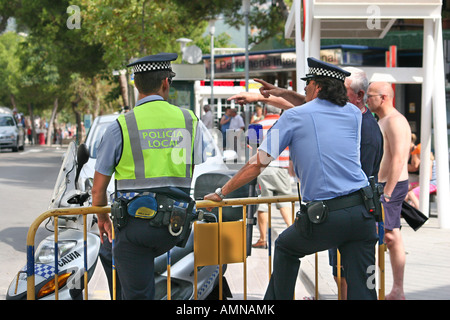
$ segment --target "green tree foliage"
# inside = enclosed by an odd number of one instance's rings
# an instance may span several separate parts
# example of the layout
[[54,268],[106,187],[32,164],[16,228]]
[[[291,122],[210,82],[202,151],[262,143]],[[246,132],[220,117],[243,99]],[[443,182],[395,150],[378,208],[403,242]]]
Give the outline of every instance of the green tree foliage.
[[7,32],[0,35],[0,105],[7,106],[13,109],[15,107],[15,97],[18,92],[17,88],[19,75],[19,64],[20,60],[17,54],[16,54],[20,44],[24,39],[15,32]]
[[[115,84],[120,77],[112,77],[112,71],[122,69],[133,59],[163,51],[180,53],[177,63],[181,62],[180,46],[175,39],[182,38],[189,38],[202,49],[204,53],[209,53],[209,36],[204,36],[210,18],[219,16],[224,18],[231,26],[243,27],[242,0],[221,1],[217,0],[101,0],[80,0],[74,3],[68,0],[0,0],[0,32],[4,29],[6,20],[10,17],[15,17],[18,26],[28,33],[22,47],[18,47],[17,43],[6,48],[2,41],[13,41],[5,38],[0,41],[0,101],[3,102],[16,95],[22,106],[32,102],[36,107],[52,108],[56,101],[74,111],[79,119],[80,114],[86,112],[97,114],[99,107],[108,101],[112,104],[119,91]],[[283,0],[251,0],[250,25],[259,32],[252,33],[250,40],[255,43],[275,35],[282,36],[287,12],[287,6],[293,1]],[[226,47],[229,42],[229,35],[215,35],[215,47]],[[75,28],[70,24],[77,21]],[[126,81],[121,81],[122,89]]]
[[67,0],[60,0],[56,1],[48,0],[21,0],[22,5],[16,12],[15,16],[18,21],[27,25],[30,31],[30,35],[36,41],[45,42],[53,47],[53,59],[55,64],[62,74],[79,73],[84,76],[91,77],[102,71],[105,67],[102,58],[103,50],[102,46],[96,43],[92,44],[84,40],[85,33],[89,31],[82,28],[77,28],[69,29],[68,22],[70,15],[67,10],[71,3]]
[[[249,21],[251,29],[256,31],[249,35],[249,44],[257,44],[270,38],[274,37],[280,39],[284,39],[284,26],[289,12],[288,7],[292,4],[292,0],[250,0],[250,6]],[[234,27],[239,28],[244,25],[244,15],[242,9],[242,0],[230,0],[226,1],[216,0],[205,1],[201,0],[192,0],[188,1],[182,0],[173,0],[185,9],[193,17],[209,18],[223,16],[225,22]]]
[[131,59],[161,52],[180,52],[180,47],[175,39],[187,37],[193,40],[199,39],[204,31],[207,24],[202,17],[194,17],[174,2],[157,0],[150,1],[134,0],[127,0],[123,1],[115,0],[100,1],[96,0],[80,0],[80,6],[83,14],[82,27],[88,30],[84,38],[91,43],[101,44],[105,48],[103,58],[111,70],[124,68]]

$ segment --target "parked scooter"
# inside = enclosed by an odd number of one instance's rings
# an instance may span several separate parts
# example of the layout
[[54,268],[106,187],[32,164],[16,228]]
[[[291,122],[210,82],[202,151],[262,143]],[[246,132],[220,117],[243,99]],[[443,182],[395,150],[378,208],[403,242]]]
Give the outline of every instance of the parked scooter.
[[[35,293],[36,299],[45,300],[55,300],[55,270],[58,270],[58,300],[77,300],[83,297],[85,270],[89,281],[94,273],[99,256],[103,262],[109,261],[108,256],[111,252],[111,248],[105,248],[101,244],[95,215],[88,215],[86,255],[84,245],[83,219],[81,215],[63,216],[58,218],[58,229],[57,262],[55,267],[55,248],[54,235],[50,235],[40,242],[35,253],[34,273],[35,277]],[[193,232],[191,232],[185,247],[175,247],[167,254],[163,254],[155,259],[155,299],[167,299],[167,263],[170,259],[171,291],[171,300],[185,300],[194,299],[194,269]],[[81,144],[77,150],[75,143],[71,143],[68,148],[57,179],[49,208],[69,208],[90,205],[91,201],[89,186],[90,178],[80,179],[81,168],[88,161],[89,153],[85,145]],[[219,266],[205,266],[200,269],[197,274],[198,299],[218,298]],[[27,265],[25,265],[12,280],[6,295],[6,300],[23,300],[27,298]],[[191,221],[198,220],[202,223],[213,222],[217,220],[215,214],[197,211]],[[231,297],[225,277],[223,277],[223,298]],[[53,220],[51,217],[46,224],[46,229],[53,232]],[[111,279],[111,269],[105,268],[107,278]],[[120,282],[119,284],[117,298],[120,298]]]
[[[81,216],[62,216],[58,218],[58,259],[57,263],[58,275],[58,298],[64,300],[79,299],[83,290],[85,269],[84,254],[83,220]],[[85,146],[81,145],[77,153],[76,143],[71,143],[68,148],[61,167],[50,202],[49,209],[79,207],[84,205],[90,197],[89,192],[81,192],[78,183],[80,169],[87,160]],[[55,250],[54,235],[52,234],[41,241],[36,250],[34,269],[35,279],[36,299],[55,299],[55,284],[54,277],[56,268],[55,263]],[[90,279],[94,272],[100,246],[100,241],[94,217],[90,215],[87,220],[87,262],[88,278]],[[27,264],[18,273],[11,283],[6,296],[6,300],[17,300],[26,299],[27,293]],[[49,231],[54,233],[54,219],[50,218],[44,227]]]

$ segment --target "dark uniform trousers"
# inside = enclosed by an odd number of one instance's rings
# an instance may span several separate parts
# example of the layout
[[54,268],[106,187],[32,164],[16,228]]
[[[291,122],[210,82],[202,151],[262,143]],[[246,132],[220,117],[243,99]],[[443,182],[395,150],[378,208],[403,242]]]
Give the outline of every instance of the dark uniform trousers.
[[363,204],[329,212],[327,220],[321,224],[312,226],[312,234],[307,238],[299,229],[296,222],[279,235],[275,243],[275,249],[272,275],[264,299],[273,300],[292,300],[294,296],[296,279],[300,265],[300,258],[313,253],[336,247],[340,250],[348,286],[347,295],[348,299],[368,300],[377,298],[375,286],[372,280],[375,266],[375,245],[378,239],[375,218],[366,209]]
[[169,232],[167,226],[158,228],[149,225],[149,220],[136,218],[129,216],[127,225],[119,230],[115,229],[115,241],[113,251],[114,259],[118,275],[122,289],[122,299],[127,300],[153,300],[155,296],[154,269],[154,259],[160,255],[168,251],[176,245],[180,238],[172,236]]

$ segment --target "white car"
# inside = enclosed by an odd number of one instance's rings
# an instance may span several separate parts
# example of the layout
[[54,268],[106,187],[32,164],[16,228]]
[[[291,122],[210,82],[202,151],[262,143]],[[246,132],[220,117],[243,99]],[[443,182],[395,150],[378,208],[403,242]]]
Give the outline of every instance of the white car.
[[16,152],[19,150],[24,150],[25,141],[24,140],[24,130],[22,126],[17,124],[13,114],[5,113],[0,113],[0,149],[5,148],[12,148],[13,151]]
[[[88,162],[83,166],[80,175],[81,180],[85,180],[85,187],[94,176],[95,168],[95,164],[97,156],[97,149],[101,139],[106,129],[112,122],[116,120],[119,115],[117,113],[112,115],[104,115],[96,117],[88,133],[85,143],[88,148],[90,156]],[[221,151],[215,142],[211,134],[204,125],[200,119],[198,124],[203,127],[203,137],[204,155],[207,160],[203,163],[195,166],[191,187],[191,190],[193,190],[198,176],[204,173],[214,171],[229,171],[228,167],[226,166],[224,157]],[[112,178],[107,190],[110,192],[114,192],[114,183]],[[235,153],[227,150],[227,159],[232,159],[235,157]]]

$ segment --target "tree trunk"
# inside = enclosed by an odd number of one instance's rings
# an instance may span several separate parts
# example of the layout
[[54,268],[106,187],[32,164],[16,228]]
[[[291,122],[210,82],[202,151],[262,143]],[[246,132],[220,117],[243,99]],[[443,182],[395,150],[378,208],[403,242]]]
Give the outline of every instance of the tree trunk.
[[119,83],[121,91],[123,106],[129,106],[128,91],[128,86],[127,82],[126,73],[122,71],[120,71],[119,79]]
[[58,107],[58,97],[56,97],[54,101],[54,104],[51,116],[48,127],[47,132],[47,139],[46,143],[49,147],[52,143],[52,134],[54,127],[54,120],[55,120]]
[[94,99],[93,114],[93,119],[94,119],[99,115],[100,109],[100,101],[99,84],[96,77],[94,77],[92,78],[92,82],[94,89],[94,94],[93,101]]
[[33,106],[30,102],[28,105],[28,109],[30,117],[30,122],[32,136],[33,144],[39,144],[39,142],[37,139],[37,135],[34,121]]
[[76,144],[79,144],[81,140],[81,114],[77,109],[78,104],[81,100],[81,96],[78,95],[76,99],[71,102],[73,112],[74,112],[76,119],[77,126],[76,135]]
[[14,110],[18,111],[16,105],[15,98],[14,94],[10,94],[11,106],[12,104],[13,110]]

